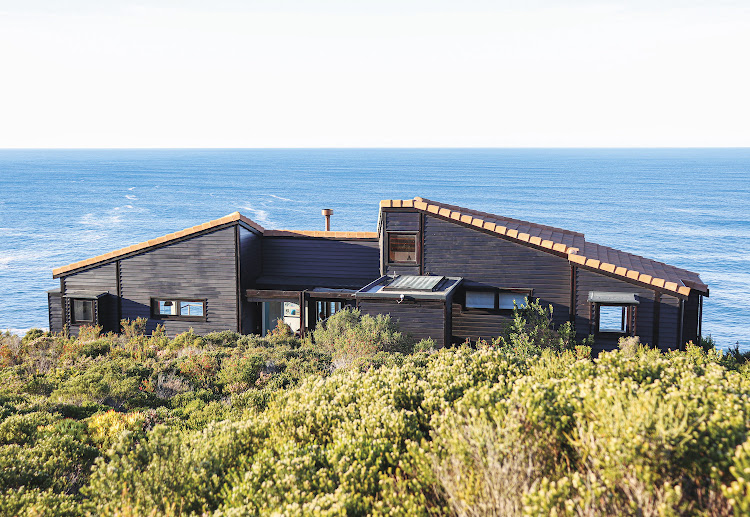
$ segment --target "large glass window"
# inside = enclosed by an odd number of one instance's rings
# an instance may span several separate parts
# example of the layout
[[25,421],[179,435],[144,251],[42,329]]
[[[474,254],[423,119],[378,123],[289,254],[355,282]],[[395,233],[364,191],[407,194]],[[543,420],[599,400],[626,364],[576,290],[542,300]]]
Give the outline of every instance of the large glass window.
[[395,233],[388,233],[388,261],[391,263],[401,263],[418,264],[418,257],[417,234]]
[[181,319],[198,320],[205,319],[206,311],[205,300],[158,299],[152,299],[152,317],[156,319]]
[[93,300],[75,299],[71,299],[71,309],[72,323],[75,324],[94,323],[94,319]]

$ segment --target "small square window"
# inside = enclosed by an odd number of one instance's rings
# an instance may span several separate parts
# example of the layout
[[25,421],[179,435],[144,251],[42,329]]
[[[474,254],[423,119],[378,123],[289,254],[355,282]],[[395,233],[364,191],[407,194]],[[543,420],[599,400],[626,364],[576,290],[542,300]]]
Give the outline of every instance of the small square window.
[[417,234],[388,233],[388,261],[391,263],[399,263],[418,264]]
[[599,332],[603,332],[626,333],[627,329],[627,307],[623,306],[617,306],[601,305],[599,308]]
[[72,299],[71,302],[71,310],[72,324],[90,323],[94,322],[93,300]]

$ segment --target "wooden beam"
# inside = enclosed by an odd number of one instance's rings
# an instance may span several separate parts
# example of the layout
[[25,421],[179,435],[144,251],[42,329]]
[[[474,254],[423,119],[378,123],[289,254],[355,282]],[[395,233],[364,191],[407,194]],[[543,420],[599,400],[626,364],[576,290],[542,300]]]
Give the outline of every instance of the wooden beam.
[[659,339],[660,317],[661,293],[656,291],[654,298],[653,330],[652,335],[653,342],[653,346],[659,348]]

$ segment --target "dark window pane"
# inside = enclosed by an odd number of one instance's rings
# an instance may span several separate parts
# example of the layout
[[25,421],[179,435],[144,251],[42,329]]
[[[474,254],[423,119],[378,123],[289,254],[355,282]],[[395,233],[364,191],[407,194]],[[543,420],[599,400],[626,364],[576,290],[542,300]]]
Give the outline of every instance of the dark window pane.
[[93,301],[89,300],[74,300],[72,302],[72,317],[73,323],[82,323],[93,322]]
[[466,291],[466,308],[478,308],[495,309],[495,291]]
[[389,262],[407,262],[416,263],[417,259],[416,252],[416,244],[417,236],[415,235],[401,234],[389,234],[388,240]]

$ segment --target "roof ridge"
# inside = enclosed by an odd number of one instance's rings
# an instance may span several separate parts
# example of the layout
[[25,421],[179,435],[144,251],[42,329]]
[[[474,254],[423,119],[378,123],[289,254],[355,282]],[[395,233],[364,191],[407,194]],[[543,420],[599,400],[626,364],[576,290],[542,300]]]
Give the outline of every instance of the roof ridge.
[[279,230],[264,230],[264,236],[270,236],[268,237],[278,236],[301,237],[341,238],[366,239],[378,238],[379,234],[375,232],[338,231],[295,230],[289,230],[281,229]]
[[240,221],[257,230],[262,233],[265,231],[263,227],[254,221],[244,216],[240,212],[236,211],[220,218],[175,232],[171,233],[96,256],[53,269],[53,278],[65,273],[78,269],[100,263],[138,251],[144,250],[158,245],[177,240],[200,232],[226,224]]
[[[586,256],[586,244],[595,247],[598,255],[599,248],[606,248],[624,256],[630,267],[644,266],[642,260],[665,266],[660,270],[655,267],[653,273],[666,273],[669,267],[679,278],[685,272],[700,278],[696,273],[651,259],[591,242],[587,242],[584,235],[577,232],[570,232],[566,230],[548,227],[583,238],[583,249],[550,240],[543,240],[538,236],[532,236],[483,219],[480,215],[492,219],[526,223],[531,227],[540,228],[544,226],[491,214],[433,201],[420,197],[416,197],[412,200],[381,200],[381,208],[396,207],[412,207],[418,210],[440,216],[495,233],[522,244],[536,246],[547,252],[560,252],[565,254],[571,263],[602,271],[619,277],[628,282],[636,282],[671,291],[683,296],[689,296],[691,288],[680,278],[678,283],[618,264],[600,261],[600,259]],[[634,265],[629,258],[637,259],[639,264]],[[691,284],[696,285],[693,280],[687,279]],[[607,260],[611,260],[607,252]]]
[[420,197],[415,197],[413,201],[422,201],[431,204],[441,205],[454,210],[460,210],[473,215],[496,218],[510,222],[525,224],[534,227],[548,230],[557,231],[567,234],[583,237],[585,238],[584,234],[580,232],[552,226],[500,215],[467,208],[435,201]]

